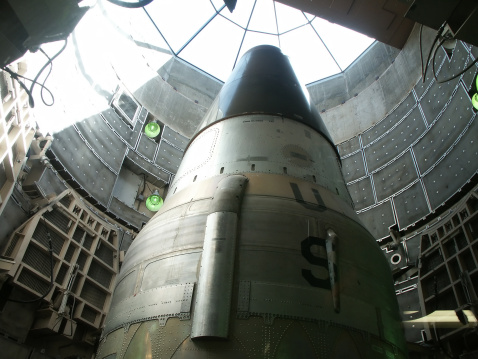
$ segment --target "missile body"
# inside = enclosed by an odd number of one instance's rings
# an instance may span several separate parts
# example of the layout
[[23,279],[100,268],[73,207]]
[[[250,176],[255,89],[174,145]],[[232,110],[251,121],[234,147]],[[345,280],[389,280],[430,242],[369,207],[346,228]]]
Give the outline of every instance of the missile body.
[[187,149],[163,207],[146,225],[129,249],[118,278],[99,348],[97,358],[384,358],[407,358],[406,350],[389,266],[371,234],[363,227],[352,207],[352,202],[341,173],[339,157],[320,116],[309,103],[286,57],[274,46],[258,46],[244,55],[212,105]]

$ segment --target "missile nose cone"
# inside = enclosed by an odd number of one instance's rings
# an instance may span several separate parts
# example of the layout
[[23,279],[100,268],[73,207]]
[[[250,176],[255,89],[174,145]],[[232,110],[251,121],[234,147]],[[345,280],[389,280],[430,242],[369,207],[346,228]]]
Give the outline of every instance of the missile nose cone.
[[294,72],[288,57],[283,54],[279,48],[268,45],[262,45],[253,48],[246,52],[240,60],[224,85],[214,103],[210,108],[199,128],[197,133],[214,123],[226,118],[244,114],[267,114],[285,117],[305,124],[322,134],[331,144],[335,148],[332,140],[316,108],[308,101],[308,94],[305,93]]

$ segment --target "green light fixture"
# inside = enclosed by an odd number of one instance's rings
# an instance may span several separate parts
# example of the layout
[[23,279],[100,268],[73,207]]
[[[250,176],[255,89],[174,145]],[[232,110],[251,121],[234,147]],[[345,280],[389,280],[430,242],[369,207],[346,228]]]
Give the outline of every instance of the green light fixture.
[[[472,104],[476,111],[477,109],[478,111],[478,92],[472,96]],[[476,77],[476,91],[478,91],[478,74]]]
[[144,133],[150,138],[154,138],[159,135],[159,134],[161,130],[160,126],[157,122],[151,121],[153,122],[149,122],[145,127]]
[[148,197],[146,201],[146,205],[147,209],[153,212],[155,212],[159,210],[162,206],[163,204],[163,200],[159,195],[159,194],[158,190],[154,190],[154,191],[151,196]]

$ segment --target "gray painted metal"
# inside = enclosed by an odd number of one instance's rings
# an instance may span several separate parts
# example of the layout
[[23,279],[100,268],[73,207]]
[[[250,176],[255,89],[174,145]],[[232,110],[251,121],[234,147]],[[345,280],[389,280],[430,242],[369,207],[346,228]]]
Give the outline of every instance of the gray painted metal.
[[211,213],[207,218],[203,249],[195,302],[195,312],[192,323],[191,338],[213,337],[226,339],[228,337],[232,295],[238,214],[247,180],[245,176],[234,175],[226,177],[219,182],[211,206]]
[[119,173],[127,147],[111,130],[101,117],[100,115],[94,115],[80,122],[74,123],[85,140],[92,148],[99,157],[105,162],[117,173]]
[[409,94],[391,113],[377,124],[366,131],[362,135],[362,141],[364,147],[375,141],[391,130],[393,128],[407,115],[411,112],[415,105],[416,101],[412,93]]
[[165,126],[163,132],[162,139],[163,139],[177,148],[183,151],[184,151],[189,141],[190,140],[186,137],[176,132],[169,128],[169,127]]
[[122,219],[135,227],[139,230],[142,228],[143,224],[148,222],[151,219],[142,212],[138,212],[135,208],[128,205],[124,203],[119,199],[113,196],[111,200],[110,206],[108,208],[109,211],[118,217]]
[[94,199],[102,204],[106,207],[110,200],[113,187],[116,180],[116,174],[110,171],[100,159],[90,150],[72,127],[68,127],[59,133],[59,134],[52,143],[51,150],[62,165],[71,175]]
[[161,141],[159,145],[157,156],[155,160],[155,163],[171,173],[176,173],[178,169],[181,162],[183,156],[183,152],[171,145],[165,141]]
[[365,168],[362,151],[360,151],[348,157],[342,159],[342,171],[344,178],[347,183],[358,179],[365,176],[366,174]]
[[408,116],[404,118],[402,122],[398,123],[392,130],[379,140],[371,145],[371,146],[364,149],[367,162],[368,170],[371,172],[376,170],[395,158],[399,156],[411,146],[416,140],[426,129],[424,122],[418,107],[415,107]]
[[101,115],[104,120],[112,129],[118,137],[126,142],[131,149],[135,147],[142,128],[142,125],[138,120],[133,131],[111,108],[102,112],[101,111]]
[[359,137],[357,136],[349,140],[341,143],[337,145],[339,153],[342,158],[354,152],[359,150],[361,148],[360,145]]
[[228,337],[231,306],[236,241],[237,219],[237,214],[232,212],[214,212],[207,217],[206,230],[196,295],[194,307],[195,311],[192,322],[191,339],[210,337],[226,339]]
[[474,175],[477,171],[476,159],[478,158],[478,145],[477,141],[478,135],[478,127],[475,114],[474,120],[456,145],[428,174],[424,176],[424,183],[429,197],[432,210],[436,209],[455,193],[460,190],[461,186]]
[[[346,189],[335,151],[318,132],[312,131],[305,125],[298,125],[296,121],[278,116],[258,115],[240,116],[216,123],[205,130],[190,144],[184,156],[181,172],[176,174],[175,179],[170,188],[179,191],[195,181],[200,181],[209,177],[213,174],[232,174],[248,172],[272,174],[285,174],[317,184],[339,195],[341,199],[351,203],[350,196]],[[324,159],[338,165],[329,167],[323,166]]]
[[457,139],[474,115],[469,97],[461,85],[459,86],[457,92],[444,112],[428,131],[413,148],[419,169],[422,174],[426,173],[441,158]]
[[114,187],[113,192],[113,196],[118,199],[126,205],[130,207],[134,207],[136,199],[139,193],[139,189],[143,183],[143,178],[123,167],[120,172]]
[[50,169],[46,167],[38,161],[33,164],[33,165],[27,177],[24,181],[22,185],[23,189],[30,197],[34,197],[39,195],[45,198],[51,195],[58,195],[67,189],[67,188],[60,178]]
[[153,140],[148,137],[143,133],[142,133],[139,141],[137,147],[136,151],[151,161],[153,161],[157,146],[157,143]]
[[389,230],[387,229],[395,224],[394,214],[392,208],[391,201],[386,201],[378,205],[358,214],[359,217],[365,224],[367,228],[372,234],[375,238],[380,239],[385,237],[389,235]]
[[141,157],[133,151],[129,150],[126,155],[125,163],[127,163],[133,170],[136,166],[139,171],[137,172],[148,172],[145,174],[150,174],[157,178],[157,179],[161,180],[165,183],[169,183],[170,174],[163,169],[148,161]]
[[371,181],[371,177],[366,177],[366,178],[348,185],[348,190],[352,197],[354,202],[355,208],[358,211],[370,206],[375,203],[373,191]]
[[430,210],[429,210],[426,197],[421,182],[418,181],[410,187],[393,198],[394,203],[397,216],[397,221],[400,229],[403,229],[413,224],[417,221],[429,214]]
[[410,152],[406,152],[405,154],[398,158],[396,160],[373,175],[377,200],[381,201],[391,196],[411,183],[418,178],[411,154]]
[[467,62],[469,54],[461,41],[457,41],[454,49],[452,55],[451,59],[445,56],[445,60],[437,75],[438,80],[442,81],[456,75],[460,72],[466,67],[465,63]]
[[[346,356],[374,357],[375,348],[398,359],[406,357],[396,301],[388,265],[375,240],[360,222],[352,207],[334,148],[324,136],[304,123],[275,114],[244,114],[211,124],[196,136],[189,146],[162,208],[146,225],[130,247],[119,275],[114,302],[106,321],[98,354],[99,358],[118,352],[124,357],[221,358],[270,357],[339,358],[338,347],[346,348]],[[197,281],[196,302],[191,310],[192,284]],[[227,183],[248,179],[246,188]],[[209,340],[192,340],[198,335],[209,336]],[[247,62],[238,64],[236,68],[247,68]],[[338,273],[338,288],[333,278]]]
[[432,123],[445,107],[446,104],[448,103],[456,89],[459,84],[459,79],[455,79],[441,84],[436,84],[430,87],[428,91],[421,100],[420,104],[428,124]]

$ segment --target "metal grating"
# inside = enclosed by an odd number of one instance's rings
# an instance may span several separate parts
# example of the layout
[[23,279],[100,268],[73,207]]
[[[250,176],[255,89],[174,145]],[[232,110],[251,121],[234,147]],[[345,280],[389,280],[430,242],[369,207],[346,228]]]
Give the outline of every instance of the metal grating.
[[64,205],[67,208],[69,208],[70,203],[71,205],[71,200],[70,196],[66,195],[60,200],[60,203]]
[[4,256],[7,257],[11,257],[17,245],[20,238],[20,235],[17,233],[16,232],[5,252]]
[[66,216],[59,211],[57,210],[53,210],[50,212],[46,211],[43,215],[44,219],[45,218],[61,230],[66,233],[68,233],[69,225],[71,220]]
[[422,258],[422,266],[421,270],[423,274],[425,274],[434,269],[444,261],[442,256],[441,255],[438,250],[436,250],[431,253],[425,257]]
[[24,263],[35,269],[45,276],[50,277],[51,276],[50,269],[50,257],[49,253],[45,252],[34,245],[34,244],[30,243],[24,255],[23,260]]
[[94,306],[102,310],[104,306],[106,300],[107,294],[102,290],[97,287],[91,283],[87,281],[85,281],[81,292],[80,297]]
[[65,278],[66,274],[68,271],[68,267],[64,264],[63,263],[55,279],[55,282],[61,285],[62,285]]
[[[47,233],[47,228],[44,223],[40,221],[37,225],[34,232],[32,237],[39,243],[48,248],[49,248],[48,238]],[[61,236],[54,231],[55,230],[50,229],[49,231],[51,237],[53,250],[55,254],[59,255],[61,251],[65,241]]]
[[73,235],[73,240],[74,240],[79,243],[81,243],[82,240],[85,233],[85,232],[82,228],[78,227],[77,227]]
[[83,245],[84,248],[88,250],[91,250],[91,247],[93,243],[94,237],[93,237],[88,234],[86,234]]
[[35,275],[29,271],[24,267],[18,277],[17,282],[18,282],[24,285],[42,296],[49,289],[50,283]]
[[77,263],[79,266],[79,270],[82,272],[86,262],[87,256],[83,251],[81,251],[78,258]]
[[65,261],[70,262],[73,256],[76,249],[76,247],[72,244],[70,244],[68,248],[67,252],[66,252],[64,257]]
[[374,174],[373,177],[378,202],[381,201],[389,197],[398,192],[417,179],[417,174],[410,151],[409,151],[390,164]]
[[81,317],[91,323],[95,323],[98,312],[91,308],[85,305],[82,311]]
[[97,261],[93,260],[91,264],[88,272],[88,276],[108,289],[110,286],[113,274],[102,266]]
[[114,254],[112,249],[101,243],[98,247],[95,252],[95,255],[99,258],[105,263],[109,265],[111,267],[113,267],[113,256]]

